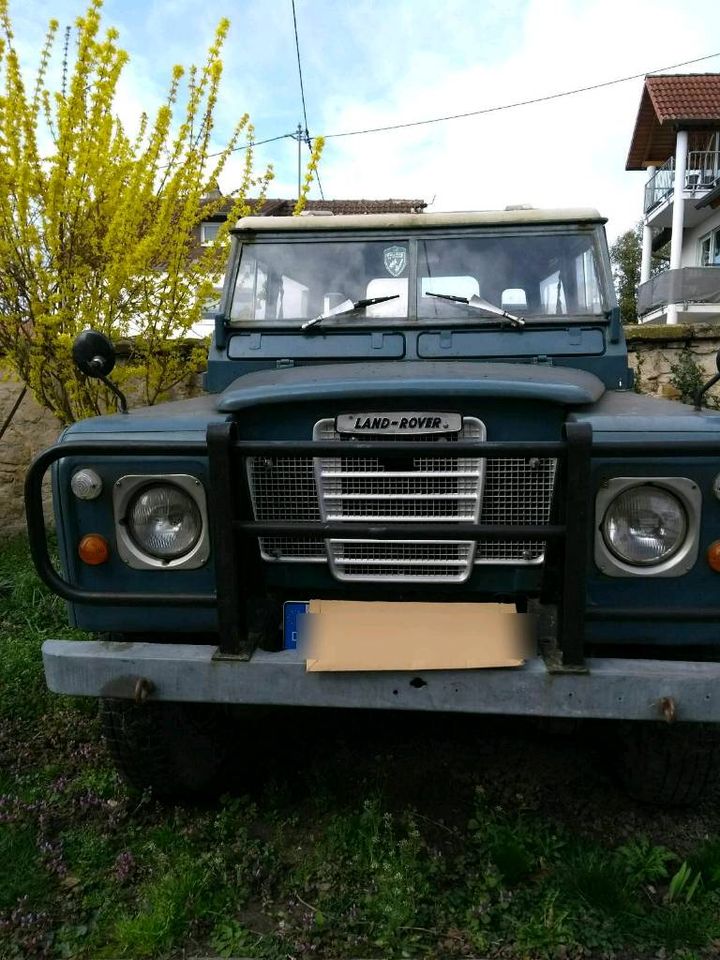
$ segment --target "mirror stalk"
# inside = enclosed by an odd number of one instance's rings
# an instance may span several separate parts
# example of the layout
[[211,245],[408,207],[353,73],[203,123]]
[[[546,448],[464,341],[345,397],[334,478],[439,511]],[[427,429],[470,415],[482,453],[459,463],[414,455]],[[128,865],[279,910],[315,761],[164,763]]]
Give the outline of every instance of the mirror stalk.
[[716,365],[718,372],[714,375],[701,386],[695,395],[694,400],[694,409],[699,412],[702,408],[702,399],[705,393],[720,381],[720,350],[717,351],[716,358]]
[[121,414],[128,414],[129,412],[126,398],[123,392],[110,380],[106,376],[101,376],[97,378],[114,394],[118,401],[119,409]]

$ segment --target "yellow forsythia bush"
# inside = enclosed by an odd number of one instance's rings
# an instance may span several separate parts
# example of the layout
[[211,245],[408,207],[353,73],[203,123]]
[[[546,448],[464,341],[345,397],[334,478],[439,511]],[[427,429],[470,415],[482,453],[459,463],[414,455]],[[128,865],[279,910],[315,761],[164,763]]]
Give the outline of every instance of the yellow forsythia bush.
[[[226,265],[229,225],[249,211],[248,194],[263,200],[273,169],[254,175],[252,147],[246,148],[243,178],[232,198],[233,208],[215,240],[191,261],[192,229],[228,203],[228,196],[201,205],[219,178],[233,149],[254,137],[247,115],[241,117],[221,153],[212,157],[211,134],[222,72],[221,52],[230,23],[221,21],[203,67],[190,69],[185,83],[183,67],[174,67],[166,100],[153,117],[142,115],[135,130],[127,132],[113,110],[118,81],[129,59],[113,28],[101,32],[101,0],[94,0],[75,24],[73,42],[57,43],[58,24],[51,22],[32,87],[26,85],[13,38],[8,0],[0,0],[0,353],[41,402],[65,423],[112,408],[103,386],[76,373],[71,360],[72,341],[81,330],[92,325],[114,339],[133,335],[132,361],[117,372],[117,379],[140,381],[148,405],[162,399],[171,388],[204,366],[205,344],[179,350],[178,343],[197,321]],[[62,89],[47,89],[52,56],[65,56]]]

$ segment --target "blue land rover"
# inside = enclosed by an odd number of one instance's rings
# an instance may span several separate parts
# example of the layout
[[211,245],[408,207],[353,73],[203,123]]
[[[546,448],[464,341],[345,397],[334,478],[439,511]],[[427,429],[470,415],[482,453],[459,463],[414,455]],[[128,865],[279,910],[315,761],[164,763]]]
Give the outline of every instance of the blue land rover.
[[[50,689],[101,698],[106,737],[120,770],[132,784],[164,794],[205,792],[218,782],[233,746],[228,717],[240,704],[452,711],[605,720],[617,732],[618,767],[635,796],[668,803],[694,800],[710,781],[720,709],[720,415],[635,393],[612,283],[603,219],[593,210],[520,210],[499,212],[243,219],[236,226],[220,314],[216,318],[202,397],[94,418],[73,425],[33,464],[27,480],[28,525],[35,564],[44,581],[68,602],[70,622],[101,637],[87,642],[49,640],[42,649]],[[331,607],[348,611],[353,630],[335,627],[338,657],[328,670],[295,641],[298,624]],[[530,624],[531,644],[514,665],[482,659],[498,640],[489,611],[501,605],[512,623]],[[106,377],[114,361],[108,341],[88,331],[77,348],[78,363],[86,374]],[[47,547],[41,493],[48,470],[52,480],[61,569],[53,567]],[[444,618],[418,666],[412,655],[419,606]],[[364,645],[362,612],[378,604],[365,658],[352,658]],[[471,640],[457,663],[456,629]]]

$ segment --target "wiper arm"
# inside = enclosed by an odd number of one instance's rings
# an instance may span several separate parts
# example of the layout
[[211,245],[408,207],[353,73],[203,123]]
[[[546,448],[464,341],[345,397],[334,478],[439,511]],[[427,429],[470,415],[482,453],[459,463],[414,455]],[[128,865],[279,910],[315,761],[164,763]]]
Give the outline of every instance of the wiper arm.
[[469,298],[447,294],[439,293],[432,293],[427,290],[426,295],[439,298],[447,301],[461,303],[466,305],[473,309],[481,310],[505,318],[511,322],[513,326],[520,328],[525,327],[525,319],[510,313],[495,305],[475,295]]
[[356,301],[346,300],[334,308],[311,319],[301,325],[301,329],[304,330],[326,319],[351,313],[357,310],[364,309],[370,306],[399,298],[399,294],[371,298],[367,298]]

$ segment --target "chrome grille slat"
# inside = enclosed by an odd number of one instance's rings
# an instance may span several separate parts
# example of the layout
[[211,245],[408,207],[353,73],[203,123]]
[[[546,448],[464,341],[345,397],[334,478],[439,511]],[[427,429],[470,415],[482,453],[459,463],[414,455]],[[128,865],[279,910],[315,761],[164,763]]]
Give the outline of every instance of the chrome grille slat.
[[329,540],[329,554],[340,579],[371,581],[380,579],[404,582],[461,582],[467,578],[475,543],[464,541],[417,541]]
[[[404,464],[392,459],[341,457],[323,458],[295,457],[249,458],[247,468],[256,520],[302,521],[329,520],[433,522],[476,521],[491,524],[548,524],[557,463],[551,459],[526,460],[510,458],[485,460],[447,456],[440,458],[417,457]],[[267,537],[260,539],[261,554],[266,561],[329,563],[336,577],[349,580],[415,582],[459,582],[467,578],[474,564],[503,564],[515,566],[542,563],[545,541],[445,541],[420,541],[324,540],[317,538]],[[313,436],[318,440],[339,440],[332,419],[317,422]],[[462,439],[484,438],[484,428],[480,421],[465,417]],[[460,436],[426,435],[394,438],[399,442],[425,439],[452,445]]]
[[365,541],[344,541],[330,540],[330,548],[333,558],[338,562],[347,564],[378,565],[408,565],[429,566],[441,563],[450,566],[466,567],[467,563],[467,553],[474,545],[470,542],[435,542],[383,541],[382,557],[378,555],[378,541],[369,540]]

